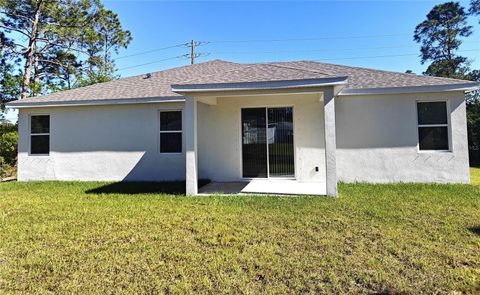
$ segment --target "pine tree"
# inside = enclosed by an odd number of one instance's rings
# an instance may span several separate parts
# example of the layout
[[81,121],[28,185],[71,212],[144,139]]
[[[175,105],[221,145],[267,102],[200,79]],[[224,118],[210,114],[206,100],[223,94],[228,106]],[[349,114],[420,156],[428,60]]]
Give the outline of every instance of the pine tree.
[[415,27],[414,40],[421,45],[421,60],[422,64],[428,61],[432,61],[424,74],[429,75],[456,78],[464,78],[468,71],[468,62],[467,58],[457,55],[456,52],[462,43],[461,37],[467,37],[472,34],[472,27],[468,25],[467,20],[468,15],[463,7],[457,2],[448,2],[443,4],[437,5],[426,15],[427,19]]
[[[72,80],[80,81],[87,80],[82,77],[87,71],[98,66],[98,57],[103,57],[101,65],[103,69],[111,69],[101,74],[107,79],[113,79],[114,63],[110,56],[112,50],[116,51],[122,47],[126,48],[131,40],[130,31],[123,30],[117,15],[103,6],[99,0],[0,0],[0,26],[6,33],[11,42],[5,49],[20,59],[23,65],[22,77],[21,98],[47,91],[74,87]],[[100,28],[108,28],[108,30],[103,30],[101,34],[96,31]],[[99,44],[107,44],[101,48]]]

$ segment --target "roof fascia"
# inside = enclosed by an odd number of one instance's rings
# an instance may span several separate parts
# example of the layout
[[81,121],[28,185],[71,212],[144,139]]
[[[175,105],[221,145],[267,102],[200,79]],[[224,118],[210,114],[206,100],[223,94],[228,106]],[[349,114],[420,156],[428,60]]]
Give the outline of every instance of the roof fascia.
[[467,83],[463,84],[438,85],[428,86],[401,87],[381,88],[375,88],[355,89],[345,88],[340,91],[338,95],[341,96],[368,95],[393,94],[409,93],[424,92],[435,92],[458,91],[463,91],[467,92],[476,90],[480,88],[480,83]]
[[110,105],[138,104],[153,103],[160,103],[183,102],[186,100],[182,97],[175,96],[173,97],[167,97],[145,98],[120,99],[104,100],[93,100],[71,101],[63,101],[27,102],[23,102],[19,100],[13,102],[7,103],[6,107],[12,109],[29,108],[52,107],[77,106]]
[[305,88],[310,87],[318,87],[334,85],[340,85],[347,84],[347,77],[337,77],[333,78],[311,79],[276,81],[256,82],[234,83],[219,83],[197,84],[180,84],[172,85],[172,91],[178,93],[205,92],[228,91],[235,91],[273,89]]

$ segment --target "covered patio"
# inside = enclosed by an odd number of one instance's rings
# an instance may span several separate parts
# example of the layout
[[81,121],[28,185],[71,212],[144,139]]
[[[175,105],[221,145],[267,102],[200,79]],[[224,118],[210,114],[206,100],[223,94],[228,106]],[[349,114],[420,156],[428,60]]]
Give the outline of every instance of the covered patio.
[[211,182],[204,186],[199,188],[198,195],[211,195],[216,194],[227,195],[250,194],[284,195],[326,195],[326,187],[325,183],[311,182],[299,182],[293,179],[255,179],[250,181],[238,182]]
[[[184,123],[184,133],[186,152],[186,195],[209,194],[256,194],[319,195],[337,196],[335,120],[335,96],[345,84],[345,78],[332,79],[317,79],[255,83],[173,85],[171,90],[185,96]],[[245,163],[248,136],[245,132],[244,109],[255,108],[262,117],[262,108],[267,112],[272,108],[279,109],[283,107],[291,109],[293,119],[291,123],[292,127],[292,173],[283,175],[272,173],[272,157],[270,149],[270,126],[276,124],[263,123],[266,143],[266,173],[251,176],[247,171],[251,165],[256,165],[255,160]],[[198,178],[207,178],[213,182],[198,190]],[[258,162],[262,162],[264,157],[259,157]]]

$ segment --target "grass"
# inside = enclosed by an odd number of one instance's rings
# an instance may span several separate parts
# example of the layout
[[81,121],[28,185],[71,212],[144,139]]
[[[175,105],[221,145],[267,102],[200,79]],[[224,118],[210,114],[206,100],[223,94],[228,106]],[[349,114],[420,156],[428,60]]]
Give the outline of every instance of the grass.
[[[154,185],[58,182],[24,183],[0,183],[0,293],[245,293],[249,294],[266,293],[431,293],[480,292],[480,186],[405,184],[386,185],[340,184],[341,197],[337,199],[318,197],[265,197],[243,196],[185,197],[177,195],[151,193],[157,189]],[[478,170],[472,170],[474,177],[478,177]]]
[[480,185],[480,168],[476,167],[472,167],[471,169],[470,167],[471,180],[471,184],[474,185]]

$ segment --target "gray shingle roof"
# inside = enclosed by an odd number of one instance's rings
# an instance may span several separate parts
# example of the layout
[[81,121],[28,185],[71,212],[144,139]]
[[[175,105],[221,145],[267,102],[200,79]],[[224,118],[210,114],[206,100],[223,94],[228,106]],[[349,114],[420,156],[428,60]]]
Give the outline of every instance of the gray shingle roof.
[[242,64],[217,60],[155,72],[148,78],[144,75],[130,77],[80,88],[58,92],[43,96],[28,98],[8,104],[13,107],[17,104],[34,103],[76,102],[133,99],[141,99],[163,98],[167,99],[182,98],[179,94],[172,92],[171,85],[194,84],[240,83],[278,81],[348,77],[348,89],[355,89],[401,87],[429,86],[462,84],[474,82],[445,78],[431,77],[346,66],[307,61],[278,62],[251,64]]
[[348,76],[348,84],[347,88],[355,89],[378,88],[403,87],[430,86],[460,84],[470,83],[475,84],[474,82],[470,81],[456,79],[437,77],[427,76],[387,71],[364,68],[322,63],[311,61],[294,61],[292,62],[283,62],[273,63],[271,64],[285,66],[298,69],[306,69],[321,73],[327,73],[334,76]]

